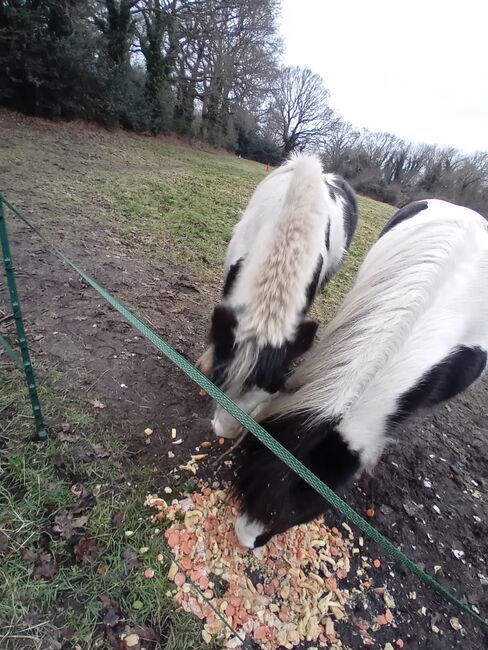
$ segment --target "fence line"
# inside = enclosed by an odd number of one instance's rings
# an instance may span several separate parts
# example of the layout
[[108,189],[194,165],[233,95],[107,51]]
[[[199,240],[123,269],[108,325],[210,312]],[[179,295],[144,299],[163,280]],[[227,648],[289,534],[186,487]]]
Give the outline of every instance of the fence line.
[[[16,284],[14,268],[11,255],[3,207],[4,203],[4,198],[0,194],[0,239],[9,294],[16,330],[18,343],[21,351],[21,362],[25,375],[37,433],[37,438],[42,441],[46,440],[48,436],[47,431],[44,424],[40,402],[38,397],[36,381],[30,357],[23,320],[19,297]],[[8,344],[4,346],[7,354],[12,357],[15,353]],[[10,206],[6,201],[5,205]]]
[[378,544],[394,559],[399,562],[420,580],[462,611],[472,617],[483,625],[488,626],[488,621],[459,599],[424,571],[362,517],[262,427],[246,413],[239,408],[234,402],[172,347],[79,267],[49,240],[8,202],[0,194],[0,199],[16,216],[45,242],[55,254],[77,273],[134,327],[174,364],[188,376],[229,413],[246,429],[254,435],[294,472],[314,489],[337,510]]

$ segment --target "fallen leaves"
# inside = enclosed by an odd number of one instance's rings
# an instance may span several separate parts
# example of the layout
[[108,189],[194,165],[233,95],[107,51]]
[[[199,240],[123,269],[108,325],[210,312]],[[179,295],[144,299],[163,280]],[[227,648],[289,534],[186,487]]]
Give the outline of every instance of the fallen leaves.
[[105,549],[104,547],[100,546],[95,537],[88,532],[84,537],[83,536],[74,547],[73,552],[74,550],[75,561],[78,563],[85,564],[93,562],[99,558],[104,553]]
[[70,433],[71,429],[71,425],[68,423],[62,423],[59,430],[56,433],[57,438],[62,442],[73,443],[77,442],[80,438],[76,435]]
[[94,456],[98,458],[105,458],[109,456],[109,452],[105,449],[103,445],[99,443],[96,443],[91,445],[91,450]]
[[53,531],[59,534],[63,539],[69,539],[74,535],[75,531],[83,527],[89,521],[89,515],[83,515],[78,517],[74,517],[72,512],[67,510],[62,510],[59,514],[55,516],[54,521]]
[[107,574],[109,570],[109,566],[106,564],[100,564],[100,565],[97,570],[98,573],[103,577],[105,577]]
[[116,627],[124,618],[118,603],[113,597],[107,594],[104,594],[99,597],[102,605],[101,612],[101,619],[104,626],[112,628]]
[[125,514],[120,510],[114,510],[112,514],[111,521],[113,527],[116,528],[120,528],[123,524],[125,520]]
[[137,552],[129,548],[124,550],[122,554],[122,558],[129,572],[131,572],[140,568],[141,564],[139,560]]
[[33,564],[34,568],[32,576],[35,579],[49,580],[58,572],[59,568],[53,556],[49,550],[42,550],[36,551],[32,549],[25,549],[21,554],[23,560],[28,564]]

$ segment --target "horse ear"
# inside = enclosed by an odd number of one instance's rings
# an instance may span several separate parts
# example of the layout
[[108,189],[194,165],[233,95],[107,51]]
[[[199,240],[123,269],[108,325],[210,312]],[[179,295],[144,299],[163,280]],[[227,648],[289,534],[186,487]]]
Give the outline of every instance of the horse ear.
[[230,355],[235,343],[235,330],[237,326],[237,320],[233,310],[223,305],[217,305],[214,310],[212,317],[210,339],[215,347],[216,353],[220,357]]
[[318,322],[311,320],[301,322],[297,329],[297,333],[294,341],[291,345],[290,350],[293,357],[297,357],[302,355],[310,349],[314,341],[318,326]]

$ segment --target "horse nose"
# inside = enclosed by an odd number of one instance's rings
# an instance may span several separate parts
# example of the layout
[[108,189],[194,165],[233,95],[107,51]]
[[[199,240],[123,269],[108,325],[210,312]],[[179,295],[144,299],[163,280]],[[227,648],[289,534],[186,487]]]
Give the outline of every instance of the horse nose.
[[235,532],[238,540],[241,546],[252,549],[255,547],[256,538],[263,533],[264,529],[263,525],[259,522],[251,520],[245,512],[238,515],[235,524]]

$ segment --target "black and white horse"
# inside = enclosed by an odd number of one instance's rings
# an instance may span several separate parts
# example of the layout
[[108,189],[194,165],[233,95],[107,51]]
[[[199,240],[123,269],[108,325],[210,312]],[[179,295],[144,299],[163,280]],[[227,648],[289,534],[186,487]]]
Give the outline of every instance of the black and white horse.
[[[221,303],[215,307],[212,318],[209,346],[196,365],[214,380],[243,410],[255,416],[272,395],[282,388],[291,363],[312,345],[318,324],[304,318],[315,296],[340,267],[351,242],[357,223],[357,207],[355,195],[349,185],[339,176],[323,173],[321,161],[317,156],[300,155],[293,158],[267,176],[257,187],[241,219],[235,227],[227,252],[225,267],[225,282]],[[224,409],[217,407],[212,421],[216,435],[231,438],[239,433],[239,425]]]
[[[433,406],[467,389],[484,371],[487,361],[488,339],[488,222],[475,211],[438,200],[426,200],[410,204],[395,214],[363,261],[354,284],[337,315],[325,329],[319,341],[289,379],[285,390],[272,400],[260,417],[262,425],[300,460],[333,489],[375,466],[386,444],[392,439],[396,426],[420,408]],[[252,436],[246,436],[240,448],[234,492],[243,505],[235,525],[239,543],[252,548],[262,546],[275,534],[322,514],[326,505],[321,497]]]

